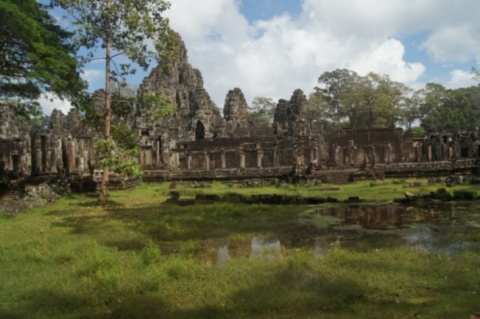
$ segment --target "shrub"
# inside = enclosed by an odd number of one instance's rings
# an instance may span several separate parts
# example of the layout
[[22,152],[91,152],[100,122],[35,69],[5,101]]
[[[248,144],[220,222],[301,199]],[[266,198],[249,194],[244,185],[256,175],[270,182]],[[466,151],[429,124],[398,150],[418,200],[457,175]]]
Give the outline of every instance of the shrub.
[[161,257],[161,251],[159,247],[151,241],[142,249],[141,254],[141,258],[143,263],[147,265],[153,264],[159,262]]
[[471,191],[463,190],[457,190],[453,192],[453,196],[455,200],[472,200],[476,198],[477,197],[475,192]]

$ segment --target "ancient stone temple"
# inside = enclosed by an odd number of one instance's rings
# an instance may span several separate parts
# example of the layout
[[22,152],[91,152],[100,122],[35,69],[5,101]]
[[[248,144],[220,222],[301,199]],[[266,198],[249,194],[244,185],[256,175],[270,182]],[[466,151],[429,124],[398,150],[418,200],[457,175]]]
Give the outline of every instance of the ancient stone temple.
[[177,148],[179,142],[193,141],[207,139],[218,136],[224,125],[220,112],[214,105],[203,86],[203,80],[200,71],[192,67],[188,62],[186,47],[179,38],[178,43],[177,61],[168,71],[160,66],[154,69],[141,85],[138,93],[140,99],[151,93],[160,93],[168,104],[174,105],[175,111],[173,115],[167,118],[157,120],[152,118],[146,109],[138,109],[134,128],[140,137],[141,152],[140,161],[144,168],[160,168],[171,169],[179,166],[181,161],[180,154],[172,151]]
[[30,135],[22,129],[20,124],[16,121],[10,105],[9,103],[0,103],[0,179],[8,171],[22,172],[30,171],[30,166],[31,158],[29,150],[30,150]]
[[[138,160],[144,170],[144,180],[151,181],[179,179],[223,179],[276,178],[287,175],[303,175],[328,181],[332,171],[371,171],[387,176],[434,174],[448,174],[460,170],[468,172],[475,168],[480,157],[480,132],[468,132],[432,133],[420,138],[415,138],[399,129],[344,130],[326,138],[320,123],[310,118],[308,100],[302,90],[295,90],[289,99],[280,99],[275,107],[273,122],[270,127],[254,127],[248,121],[248,104],[240,88],[234,88],[227,93],[222,113],[213,102],[205,89],[201,73],[189,64],[186,47],[178,36],[177,59],[171,67],[158,66],[144,79],[137,92],[139,102],[133,112],[129,107],[127,112],[112,116],[112,123],[125,125],[136,132],[141,151]],[[49,129],[31,134],[22,130],[5,104],[0,104],[0,158],[2,171],[21,171],[27,174],[66,174],[81,177],[91,173],[95,160],[92,141],[101,134],[84,125],[81,113],[73,108],[67,115],[55,109],[51,115]],[[156,117],[149,106],[149,98],[158,94],[174,109],[173,115],[161,118]],[[104,92],[100,89],[92,97],[94,111],[99,115],[103,114]]]
[[222,117],[218,108],[214,105],[204,87],[201,74],[189,64],[184,44],[179,38],[178,47],[178,60],[170,71],[157,66],[143,82],[139,91],[139,98],[152,93],[161,93],[169,104],[173,104],[176,110],[172,117],[158,120],[150,118],[146,110],[138,109],[135,127],[140,137],[142,150],[140,160],[143,167],[152,170],[151,175],[156,170],[167,170],[180,176],[184,172],[190,174],[194,172],[207,175],[230,176],[241,170],[249,170],[260,176],[266,170],[290,169],[295,165],[305,166],[318,161],[320,154],[326,155],[325,146],[321,131],[311,125],[307,119],[307,100],[305,94],[300,90],[295,91],[290,101],[285,101],[285,116],[276,118],[272,128],[257,128],[249,126],[247,119],[248,106],[242,91],[237,87],[227,93]]
[[50,123],[48,131],[33,135],[32,140],[31,154],[32,160],[31,171],[32,175],[36,175],[44,173],[59,173],[78,174],[82,175],[88,171],[88,162],[94,159],[93,144],[94,133],[83,124],[82,115],[78,109],[71,109],[69,113],[65,116],[61,111],[54,109],[50,118]]

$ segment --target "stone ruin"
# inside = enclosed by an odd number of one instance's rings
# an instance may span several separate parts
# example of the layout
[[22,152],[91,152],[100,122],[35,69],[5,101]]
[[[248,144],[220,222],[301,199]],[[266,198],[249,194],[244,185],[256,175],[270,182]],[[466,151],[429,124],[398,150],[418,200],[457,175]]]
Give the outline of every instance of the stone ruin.
[[[138,105],[135,112],[114,117],[111,121],[129,126],[137,133],[141,151],[138,160],[144,170],[144,181],[183,180],[233,180],[255,178],[280,178],[299,177],[334,182],[344,182],[357,178],[385,176],[430,176],[450,174],[456,172],[471,173],[477,168],[477,160],[480,156],[480,132],[432,133],[422,138],[413,138],[401,129],[346,130],[327,137],[320,124],[309,117],[307,96],[300,90],[295,90],[289,100],[280,99],[275,109],[272,126],[268,128],[253,127],[248,121],[248,105],[241,90],[237,87],[227,93],[222,114],[212,101],[204,86],[201,73],[189,64],[185,46],[179,37],[177,60],[169,71],[158,65],[142,82],[137,93],[140,100],[150,93],[160,93],[168,103],[174,106],[175,112],[167,118],[154,119],[148,111]],[[52,112],[48,130],[31,136],[20,129],[13,119],[6,104],[1,104],[2,120],[0,124],[0,172],[4,177],[9,171],[30,175],[62,174],[80,178],[93,174],[95,159],[93,140],[98,133],[84,125],[81,112],[73,108],[66,116],[59,109]],[[94,109],[101,114],[103,106],[103,90],[94,93]]]

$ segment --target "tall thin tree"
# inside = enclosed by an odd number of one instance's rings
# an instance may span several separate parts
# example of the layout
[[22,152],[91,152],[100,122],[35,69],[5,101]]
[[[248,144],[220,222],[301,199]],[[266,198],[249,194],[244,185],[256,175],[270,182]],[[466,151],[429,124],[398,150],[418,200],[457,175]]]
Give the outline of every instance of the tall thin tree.
[[[107,186],[110,167],[108,158],[116,148],[111,136],[111,84],[112,78],[118,79],[134,73],[134,69],[127,63],[115,64],[114,59],[122,56],[127,58],[128,62],[133,62],[146,69],[153,60],[164,60],[161,65],[169,65],[168,61],[174,59],[173,55],[176,35],[170,28],[168,21],[162,14],[171,6],[167,0],[52,0],[52,6],[59,6],[67,12],[67,21],[71,21],[76,37],[78,49],[83,48],[88,53],[80,58],[81,63],[86,63],[95,59],[105,59],[104,135],[96,149],[106,157],[101,163],[103,168],[99,201],[106,201],[108,188]],[[104,55],[99,57],[94,54],[101,50]]]

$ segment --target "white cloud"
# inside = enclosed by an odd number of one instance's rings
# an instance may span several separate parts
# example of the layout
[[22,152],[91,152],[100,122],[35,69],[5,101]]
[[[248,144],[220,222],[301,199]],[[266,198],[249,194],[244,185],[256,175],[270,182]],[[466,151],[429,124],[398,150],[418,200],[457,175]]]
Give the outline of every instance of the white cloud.
[[451,61],[458,62],[467,62],[473,58],[480,58],[480,44],[478,41],[480,34],[479,30],[474,29],[467,25],[461,25],[459,26],[448,26],[436,31],[424,42],[423,46],[434,59],[441,62],[447,62]]
[[[480,27],[478,23],[480,8],[477,0],[335,0],[288,0],[302,2],[302,13],[294,18],[287,13],[257,21],[248,21],[240,12],[240,0],[173,0],[171,9],[166,12],[173,27],[183,38],[189,51],[190,63],[202,72],[206,88],[218,106],[222,108],[226,92],[235,87],[241,87],[249,102],[256,96],[265,96],[275,98],[289,98],[295,88],[301,88],[307,94],[311,92],[320,74],[339,68],[349,68],[363,75],[371,71],[382,74],[388,74],[392,79],[419,88],[421,78],[427,82],[447,78],[449,70],[461,68],[454,65],[432,73],[433,62],[452,63],[458,62],[469,63],[474,59],[480,60]],[[104,86],[103,66],[91,63],[82,77],[89,82],[91,91]],[[409,43],[402,42],[407,37],[414,38],[431,60],[420,61],[424,56],[406,53]],[[451,73],[449,85],[463,83],[461,71],[456,70]],[[134,83],[141,81],[138,75],[128,80]],[[430,74],[435,74],[435,79],[425,78]],[[269,5],[278,5],[274,0]],[[268,5],[261,8],[266,11]]]
[[471,71],[457,70],[451,71],[451,76],[449,81],[447,85],[448,88],[455,89],[463,87],[467,87],[474,86],[478,84],[476,80],[474,80],[473,76]]
[[352,68],[360,73],[365,74],[371,71],[381,74],[387,74],[391,76],[392,80],[405,83],[411,83],[417,81],[420,76],[425,72],[425,66],[421,63],[408,63],[404,61],[404,56],[405,50],[403,44],[399,41],[395,39],[388,39],[380,45],[374,47],[372,51],[368,51],[358,60],[352,64]]
[[[274,98],[289,98],[295,89],[300,88],[307,94],[313,91],[317,79],[322,73],[339,68],[349,68],[363,75],[371,71],[382,74],[388,74],[392,79],[419,88],[420,79],[431,81],[423,78],[429,74],[435,74],[441,78],[446,78],[447,70],[441,76],[436,72],[431,72],[432,61],[422,61],[414,55],[404,52],[409,45],[401,40],[413,36],[433,61],[450,62],[468,62],[476,57],[480,62],[480,28],[477,21],[480,14],[479,0],[336,0],[291,0],[302,2],[302,13],[295,17],[285,14],[257,21],[249,21],[240,13],[240,0],[173,0],[171,9],[166,12],[173,27],[183,38],[189,51],[189,62],[202,72],[206,89],[219,107],[223,107],[226,92],[235,87],[240,87],[249,102],[256,96],[264,96]],[[91,90],[104,86],[103,66],[90,64],[82,77],[90,83]],[[454,70],[448,85],[459,85],[465,83],[465,71]],[[140,81],[137,75],[132,83]],[[271,5],[278,5],[273,0]]]
[[173,28],[178,31],[186,43],[192,65],[200,69],[204,77],[206,88],[218,106],[222,107],[226,93],[234,87],[241,87],[249,102],[256,96],[265,96],[275,98],[289,98],[295,89],[300,88],[307,94],[312,91],[318,77],[324,72],[339,68],[349,68],[361,73],[372,71],[390,75],[392,79],[399,81],[414,82],[425,72],[425,66],[419,62],[407,63],[404,59],[404,45],[394,37],[397,29],[404,27],[405,23],[401,17],[393,19],[400,12],[402,17],[413,12],[415,8],[423,6],[430,10],[433,1],[412,2],[413,8],[398,0],[386,2],[382,0],[374,0],[374,11],[362,1],[356,0],[349,1],[305,0],[303,4],[303,13],[296,19],[286,14],[248,24],[247,20],[240,14],[238,3],[233,0],[212,0],[197,2],[186,0],[175,0],[168,14]]
[[90,87],[95,89],[99,87],[103,87],[104,86],[105,76],[105,71],[102,69],[85,69],[82,73],[81,75],[82,79],[88,82]]
[[73,107],[71,103],[67,100],[63,100],[54,94],[50,93],[46,93],[48,94],[44,94],[40,99],[39,97],[38,101],[45,115],[50,115],[54,109],[56,109],[61,110],[64,114],[68,114],[69,110]]

